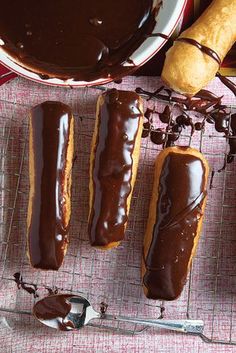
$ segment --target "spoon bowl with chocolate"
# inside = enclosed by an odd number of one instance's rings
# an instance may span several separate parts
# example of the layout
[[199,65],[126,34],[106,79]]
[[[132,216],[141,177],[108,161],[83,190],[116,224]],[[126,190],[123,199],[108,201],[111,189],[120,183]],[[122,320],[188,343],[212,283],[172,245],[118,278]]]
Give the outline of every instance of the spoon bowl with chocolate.
[[85,86],[106,83],[120,78],[135,70],[146,62],[162,47],[174,30],[180,18],[185,6],[186,0],[121,0],[117,1],[105,0],[100,1],[94,0],[63,0],[59,2],[55,0],[43,0],[35,3],[30,0],[14,1],[9,0],[1,4],[0,21],[0,62],[20,75],[42,83],[67,86]]
[[121,322],[125,322],[147,326],[166,329],[184,333],[202,334],[204,325],[202,320],[176,320],[154,319],[140,319],[121,316],[115,316],[106,313],[107,306],[103,303],[101,305],[100,313],[95,311],[88,300],[84,297],[70,294],[58,294],[56,295],[51,295],[40,300],[34,305],[33,312],[35,318],[45,325],[52,328],[64,331],[78,330],[89,324],[90,321],[96,319],[101,319]]

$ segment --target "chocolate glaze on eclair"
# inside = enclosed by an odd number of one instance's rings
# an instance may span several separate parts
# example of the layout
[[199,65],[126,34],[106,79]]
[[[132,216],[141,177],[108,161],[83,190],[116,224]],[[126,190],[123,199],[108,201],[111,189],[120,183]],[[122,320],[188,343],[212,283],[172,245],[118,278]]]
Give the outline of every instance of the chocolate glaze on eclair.
[[150,0],[104,0],[100,1],[96,0],[44,0],[38,1],[22,0],[20,1],[2,1],[0,15],[0,47],[9,54],[21,65],[38,74],[43,79],[54,77],[65,79],[71,79],[89,82],[101,78],[118,78],[128,73],[133,67],[132,62],[128,65],[130,57],[152,32],[156,24],[156,17],[162,1]]
[[208,174],[208,165],[201,153],[191,148],[175,147],[165,149],[157,158],[155,168],[155,177],[152,200],[151,202],[147,229],[144,242],[143,263],[142,267],[144,291],[147,297],[151,299],[170,300],[176,299],[181,293],[185,284],[189,267],[196,248],[201,229],[203,215],[206,199],[206,189]]
[[97,105],[97,116],[95,130],[92,143],[92,148],[90,168],[90,204],[89,227],[89,235],[91,244],[98,247],[107,248],[117,246],[124,237],[125,226],[127,222],[132,191],[136,176],[139,154],[142,130],[142,118],[143,116],[141,98],[134,92],[120,91],[113,89],[100,96]]
[[28,254],[32,267],[48,270],[58,270],[62,263],[65,255],[68,244],[68,236],[71,207],[71,175],[73,152],[73,129],[74,120],[70,108],[66,105],[59,102],[45,102],[32,109],[30,116],[29,166],[30,180],[30,190],[28,210],[28,230],[27,234],[28,246]]

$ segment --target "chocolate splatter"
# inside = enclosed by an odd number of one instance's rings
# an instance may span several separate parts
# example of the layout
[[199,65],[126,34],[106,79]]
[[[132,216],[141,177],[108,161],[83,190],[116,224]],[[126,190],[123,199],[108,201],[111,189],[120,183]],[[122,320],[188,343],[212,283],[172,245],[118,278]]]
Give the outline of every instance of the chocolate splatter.
[[151,128],[150,122],[145,122],[143,125],[142,138],[147,138],[149,135]]
[[113,81],[115,82],[113,83],[120,84],[121,84],[123,80],[122,79],[118,79]]
[[165,143],[166,139],[166,132],[161,129],[157,128],[159,129],[153,130],[150,132],[150,138],[153,143],[159,145],[163,145]]
[[[173,146],[174,144],[180,137],[183,129],[191,126],[191,137],[195,131],[205,131],[205,123],[214,124],[215,130],[220,133],[224,133],[229,143],[230,151],[226,159],[225,165],[221,170],[225,169],[227,163],[231,163],[233,161],[236,154],[236,114],[230,115],[230,108],[222,104],[223,95],[219,97],[212,92],[204,89],[200,91],[193,97],[187,97],[173,96],[174,92],[162,86],[153,92],[146,91],[140,87],[135,88],[137,93],[145,97],[147,101],[155,99],[167,102],[167,104],[162,112],[157,112],[152,109],[148,108],[144,115],[147,120],[144,124],[143,137],[145,138],[149,136],[152,142],[158,145],[163,144],[163,147]],[[165,130],[153,127],[153,115],[157,113],[160,122],[167,125]],[[169,105],[172,103],[180,112],[180,114],[174,118]],[[223,77],[223,81],[233,89],[233,93],[236,87],[233,82]],[[194,115],[201,120],[194,123],[192,119],[189,115],[190,112],[198,113]]]
[[144,138],[148,137],[152,128],[153,115],[154,111],[153,109],[147,108],[144,114],[144,116],[146,119],[146,120],[143,125],[142,139],[143,138]]
[[73,158],[72,163],[72,169],[73,169],[76,161],[78,157],[76,154]]
[[[162,86],[157,89],[157,90],[152,93],[144,90],[140,87],[136,88],[135,92],[141,95],[146,95],[147,97],[147,101],[151,100],[153,98],[157,98],[159,97],[161,99],[160,97],[163,95],[158,94],[164,89],[164,86]],[[166,97],[168,96],[163,96],[165,97]],[[169,102],[169,97],[168,100]]]
[[230,133],[228,137],[229,141],[229,145],[230,149],[229,153],[227,157],[227,163],[232,163],[236,154],[236,114],[232,114],[231,116],[230,123],[230,129],[231,129]]
[[34,298],[35,298],[39,297],[37,293],[38,288],[37,287],[35,284],[31,284],[24,282],[22,277],[19,271],[13,275],[14,277],[14,281],[16,282],[17,286],[18,289],[22,289],[21,288],[30,294],[33,294]]
[[221,111],[217,111],[210,114],[210,117],[214,120],[215,126],[216,131],[219,132],[223,132],[227,135],[229,131],[229,113]]
[[212,169],[210,183],[209,188],[212,189],[213,187],[213,182],[215,174],[215,171],[213,170]]
[[203,122],[196,122],[195,125],[195,130],[198,131],[203,131],[203,130],[205,126],[204,120]]
[[162,306],[160,308],[160,314],[159,319],[163,319],[164,317],[165,308],[166,307]]
[[159,113],[159,118],[161,122],[167,124],[171,123],[171,114],[172,116],[171,112],[170,107],[167,105],[162,113]]
[[232,91],[235,96],[236,96],[236,85],[233,83],[235,82],[233,82],[226,77],[223,76],[218,72],[216,75],[221,81],[224,85]]
[[100,307],[100,311],[102,315],[105,315],[106,312],[108,307],[108,304],[104,303],[106,302],[101,302]]
[[147,101],[154,98],[165,102],[171,103],[175,103],[182,112],[191,111],[202,114],[208,114],[210,108],[214,109],[218,108],[222,108],[220,104],[223,97],[218,97],[211,92],[206,90],[202,90],[192,97],[179,97],[173,96],[173,92],[168,89],[166,89],[162,86],[157,90],[153,92],[146,91],[139,87],[135,91],[139,94],[145,97]]
[[[37,292],[39,289],[37,285],[23,281],[23,278],[20,272],[17,272],[13,275],[14,279],[15,283],[16,281],[17,287],[18,289],[22,289],[26,291],[28,293],[33,295],[35,299],[36,298],[40,296],[38,294]],[[58,289],[55,285],[54,287],[44,286],[43,288],[47,290],[49,295],[53,295],[58,294]]]
[[50,288],[52,287],[45,287],[48,292],[48,295],[54,295],[58,294],[59,291],[57,287],[56,286],[54,287]]
[[39,77],[43,80],[49,80],[50,79],[49,75],[45,74],[38,74]]

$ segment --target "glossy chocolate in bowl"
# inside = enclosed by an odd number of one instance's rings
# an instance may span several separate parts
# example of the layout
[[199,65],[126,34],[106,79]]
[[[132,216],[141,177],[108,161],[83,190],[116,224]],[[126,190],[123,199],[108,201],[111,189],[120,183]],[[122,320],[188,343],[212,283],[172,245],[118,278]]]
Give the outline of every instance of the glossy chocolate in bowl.
[[54,77],[65,79],[71,78],[77,80],[90,81],[102,78],[115,78],[128,72],[131,68],[121,66],[146,39],[148,34],[152,32],[156,23],[156,16],[160,5],[154,7],[153,0],[121,0],[117,1],[107,0],[100,1],[96,0],[50,0],[33,1],[29,0],[13,1],[8,0],[1,3],[0,20],[0,39],[4,42],[3,49],[17,60],[23,66],[37,73]]
[[143,279],[147,297],[152,299],[173,300],[177,298],[181,293],[185,283],[194,247],[194,243],[198,230],[198,223],[202,216],[203,203],[206,196],[205,184],[206,170],[202,161],[196,156],[189,154],[181,154],[170,152],[164,162],[159,180],[158,197],[156,215],[156,223],[154,224],[152,238],[150,246],[147,252],[144,256],[145,269]]
[[66,105],[59,102],[45,102],[33,108],[30,115],[30,145],[29,149],[30,173],[30,191],[28,211],[28,252],[31,264],[35,268],[50,270],[58,270],[62,263],[68,244],[68,237],[70,214],[70,199],[71,173],[73,149],[73,117],[70,108]]
[[35,304],[33,309],[33,313],[37,319],[41,321],[42,323],[46,322],[50,322],[50,326],[63,331],[67,331],[73,329],[74,329],[74,325],[72,321],[70,321],[67,317],[70,312],[71,308],[71,303],[67,300],[74,296],[70,295],[63,294],[61,295],[54,295],[46,297],[42,299]]
[[120,242],[124,237],[125,226],[128,218],[128,198],[132,191],[132,181],[135,166],[133,159],[137,135],[142,125],[141,119],[143,114],[140,108],[140,98],[135,92],[121,91],[114,89],[103,94],[101,98],[101,105],[98,100],[98,125],[94,135],[96,139],[91,162],[92,198],[89,220],[89,233],[90,241],[93,246],[105,247],[112,243]]

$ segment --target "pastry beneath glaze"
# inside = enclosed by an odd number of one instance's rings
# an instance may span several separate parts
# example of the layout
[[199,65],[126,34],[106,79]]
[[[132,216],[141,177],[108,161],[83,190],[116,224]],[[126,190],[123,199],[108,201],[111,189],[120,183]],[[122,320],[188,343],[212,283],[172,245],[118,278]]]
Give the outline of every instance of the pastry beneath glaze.
[[143,106],[141,98],[134,92],[122,91],[113,89],[106,92],[100,96],[97,103],[97,107],[95,129],[92,141],[91,157],[90,162],[90,186],[89,236],[91,245],[104,249],[116,247],[124,237],[129,211],[132,193],[136,177],[140,151],[141,137],[143,126]]
[[73,146],[74,120],[70,108],[66,105],[59,102],[45,102],[32,109],[30,116],[29,159],[30,192],[29,196],[27,228],[28,254],[32,267],[47,270],[58,270],[62,263],[68,246],[68,235],[71,210],[71,177],[73,153]]
[[188,29],[181,34],[179,38],[169,50],[166,55],[166,59],[162,73],[162,80],[171,88],[177,92],[188,95],[194,95],[209,83],[215,76],[221,63],[224,59],[228,52],[236,41],[236,0],[214,0],[211,4],[195,23]]
[[191,263],[193,257],[195,253],[202,226],[203,215],[206,203],[206,192],[209,170],[208,163],[202,154],[198,151],[194,149],[186,147],[171,147],[163,150],[156,159],[153,191],[150,206],[149,215],[144,242],[142,264],[142,270],[143,286],[145,294],[150,299],[169,300],[173,300],[180,296],[183,289]]

